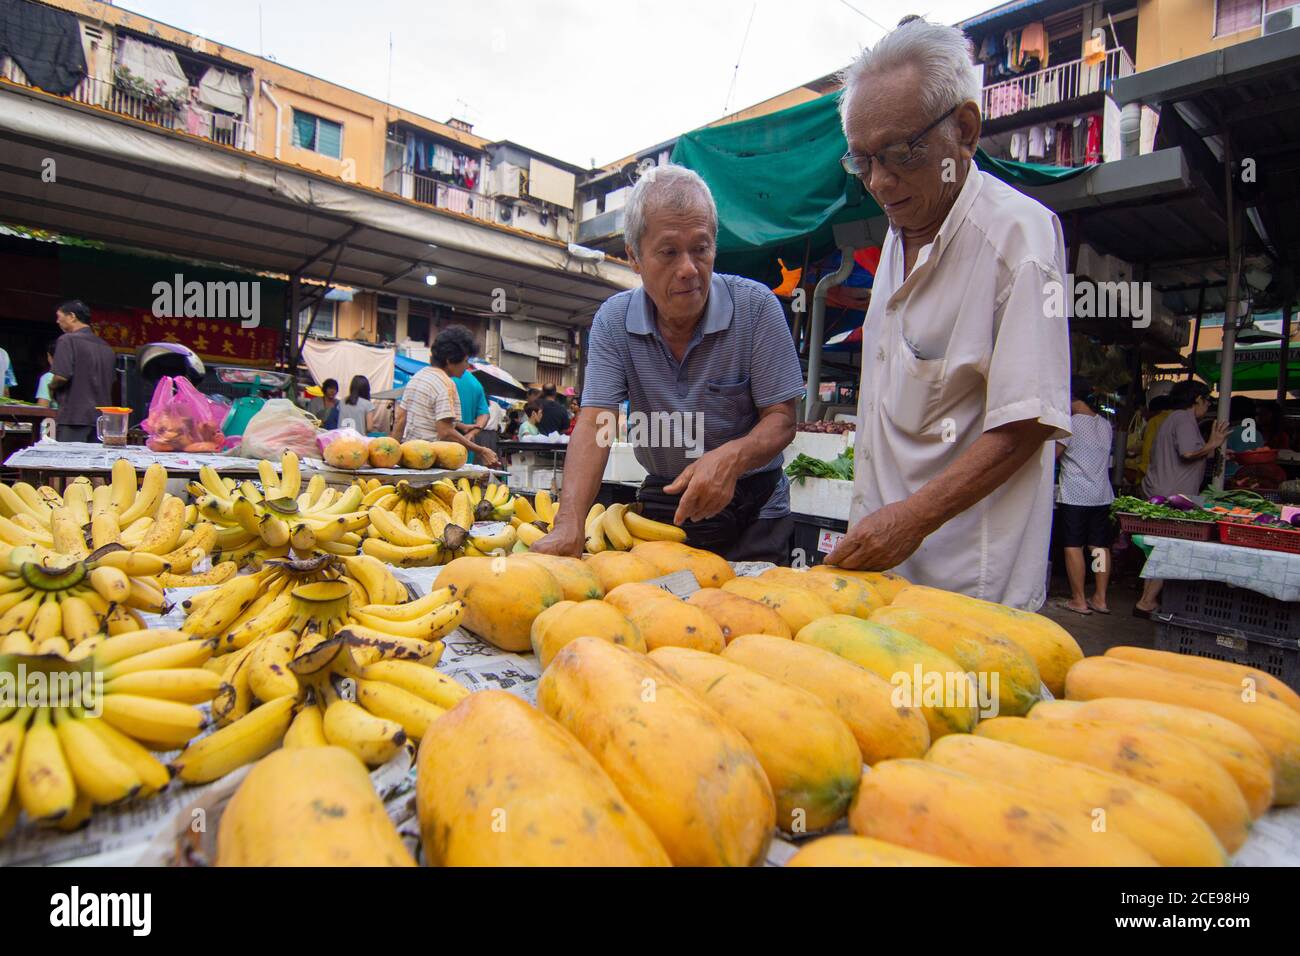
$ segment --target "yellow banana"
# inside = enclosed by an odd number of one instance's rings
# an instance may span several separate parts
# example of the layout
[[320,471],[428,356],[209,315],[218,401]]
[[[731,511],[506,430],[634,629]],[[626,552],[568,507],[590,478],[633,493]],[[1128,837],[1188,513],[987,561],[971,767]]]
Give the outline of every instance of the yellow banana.
[[218,473],[210,466],[204,465],[199,469],[199,480],[208,493],[219,499],[226,500],[230,498],[231,494]]
[[184,546],[177,550],[162,554],[163,559],[170,567],[170,574],[188,574],[196,563],[208,555],[216,544],[217,531],[215,526],[207,522],[202,522],[195,527],[194,532]]
[[622,515],[623,521],[630,535],[649,541],[671,541],[683,543],[687,540],[685,531],[679,527],[647,518],[625,507]]
[[235,498],[231,506],[231,512],[237,524],[251,535],[260,536],[261,530],[258,518],[258,511],[253,502],[245,496]]
[[76,801],[76,785],[64,754],[48,708],[41,708],[36,711],[33,720],[25,735],[19,760],[16,788],[23,809],[32,820],[57,820],[71,812]]
[[17,779],[21,754],[27,726],[31,716],[31,708],[20,708],[0,725],[0,808],[8,807],[13,796],[14,786]]
[[365,554],[376,558],[385,563],[403,567],[431,566],[437,564],[442,552],[442,546],[438,542],[415,546],[399,546],[378,538],[366,538],[362,545],[362,550]]
[[147,744],[152,744],[164,749],[174,749],[182,746],[202,730],[204,723],[203,713],[194,707],[176,702],[129,694],[112,694],[102,697],[102,715],[104,720],[123,733]]
[[34,592],[0,616],[0,634],[4,634],[15,630],[28,631],[36,614],[40,607],[42,600],[42,595]]
[[394,492],[394,486],[382,484],[363,495],[361,504],[366,508],[370,508],[382,499]]
[[534,508],[540,518],[549,525],[553,524],[556,511],[556,505],[549,493],[545,490],[539,490],[535,496]]
[[432,543],[432,539],[420,536],[402,524],[398,518],[390,512],[380,510],[373,511],[370,521],[377,530],[382,539],[402,547],[418,547]]
[[61,623],[62,631],[72,644],[76,645],[103,631],[103,625],[98,615],[84,599],[74,594],[66,594],[61,600]]
[[166,766],[156,759],[145,747],[116,729],[102,719],[89,718],[83,721],[85,727],[100,738],[117,759],[128,765],[142,781],[141,794],[151,793],[162,789],[169,783],[171,775]]
[[402,660],[433,664],[441,655],[444,647],[440,641],[427,641],[395,635],[358,624],[348,624],[340,633],[350,648],[375,651],[374,655],[359,655],[354,651],[353,658],[371,658],[360,662],[367,664],[375,660]]
[[472,528],[474,522],[472,501],[468,492],[462,490],[457,492],[451,507],[451,522],[468,531]]
[[119,662],[156,649],[191,641],[190,635],[182,631],[173,629],[153,629],[127,633],[107,639],[95,651],[94,657],[97,667],[107,668]]
[[158,577],[159,582],[166,588],[202,587],[219,585],[233,578],[238,573],[238,565],[232,561],[224,561],[214,565],[209,571],[196,574],[186,574],[182,575],[163,572]]
[[419,617],[451,601],[453,591],[449,588],[440,588],[406,604],[384,604],[374,603],[361,606],[356,610],[370,617],[390,621],[409,621]]
[[39,645],[48,639],[62,636],[62,614],[59,601],[53,595],[49,595],[39,607],[28,629],[32,639]]
[[604,505],[598,503],[593,505],[585,521],[585,549],[588,553],[595,554],[606,550],[606,543],[602,527],[602,520],[605,509]]
[[12,487],[19,497],[26,503],[29,514],[43,523],[47,523],[50,511],[50,506],[33,486],[25,482],[17,482]]
[[323,730],[323,715],[320,708],[314,704],[309,704],[302,707],[294,717],[283,739],[283,747],[289,749],[323,746],[329,746],[329,741],[325,738]]
[[123,693],[193,704],[204,703],[214,699],[222,684],[221,676],[200,666],[152,670],[134,671],[106,681],[103,689],[106,694]]
[[65,488],[63,497],[64,507],[68,508],[78,526],[82,527],[89,523],[90,518],[88,493],[84,484],[75,482],[70,484]]
[[3,516],[10,518],[19,514],[26,514],[33,517],[37,517],[37,511],[10,486],[0,482],[0,508],[3,512]]
[[115,512],[119,516],[128,510],[134,502],[138,492],[136,472],[133,465],[126,458],[117,458],[112,467],[110,485],[111,490],[110,499],[111,506]]
[[531,523],[538,520],[539,516],[533,507],[532,503],[523,495],[518,495],[515,501],[515,517],[519,518],[521,523]]
[[212,656],[213,648],[209,641],[187,640],[168,644],[140,652],[109,665],[104,665],[102,656],[97,657],[105,679],[110,681],[125,675],[139,672],[175,668],[198,668]]
[[296,696],[300,689],[297,677],[290,671],[288,666],[298,645],[298,636],[293,630],[283,630],[267,636],[264,640],[258,641],[248,660],[250,690],[261,701],[270,701],[286,695]]
[[445,713],[444,709],[402,688],[381,681],[359,680],[357,684],[357,702],[372,714],[399,724],[411,739],[420,740],[430,725]]
[[316,546],[316,537],[312,527],[305,522],[301,522],[293,528],[290,539],[290,544],[294,551],[303,556],[307,556]]
[[96,566],[113,567],[132,577],[153,576],[169,570],[169,565],[163,556],[150,553],[138,553],[130,551],[111,551],[98,557],[95,562]]
[[118,517],[115,512],[109,510],[93,514],[91,522],[91,532],[92,546],[97,549],[109,544],[118,543],[120,536],[120,527]]
[[128,607],[152,613],[164,613],[167,607],[164,592],[151,584],[144,577],[129,578],[129,594],[125,603]]
[[420,617],[410,620],[395,620],[371,617],[358,610],[352,610],[351,615],[356,622],[368,628],[394,636],[413,638],[428,641],[436,640],[453,630],[460,622],[465,610],[464,602],[456,600],[436,607]]
[[249,671],[248,662],[251,657],[251,651],[230,673],[211,703],[211,713],[217,725],[223,727],[233,723],[249,713],[254,707],[253,697],[249,680]]
[[326,738],[332,745],[344,747],[370,766],[381,765],[393,757],[405,742],[406,733],[400,724],[371,714],[358,704],[342,699],[335,699],[326,708],[323,719],[323,731]]
[[296,613],[291,596],[287,593],[282,593],[254,617],[232,627],[221,639],[221,648],[226,649],[234,649],[243,648],[255,640],[269,634],[276,633],[290,626]]
[[[31,530],[8,518],[0,517],[0,539],[13,546],[41,545],[47,547],[53,547],[53,537],[49,534],[42,535],[40,532]],[[28,521],[33,520],[28,516],[18,515],[14,518],[27,517]]]
[[521,523],[516,530],[517,540],[529,547],[546,535],[546,532],[539,529],[536,525],[529,523]]
[[327,487],[324,477],[319,474],[314,474],[310,479],[306,489],[299,501],[300,510],[306,511],[311,509],[326,491]]
[[258,575],[245,575],[233,578],[220,586],[217,596],[197,613],[190,613],[182,626],[183,630],[197,636],[212,636],[228,627],[257,596],[263,582]]
[[139,490],[131,504],[120,512],[121,524],[125,526],[144,516],[152,516],[156,511],[164,493],[168,476],[164,466],[156,462],[149,465],[140,484]]
[[257,467],[265,498],[278,497],[280,478],[271,462],[263,459],[258,461]]
[[108,613],[105,617],[105,625],[107,632],[111,636],[145,628],[147,625],[137,611],[122,605],[112,605]]
[[86,794],[96,805],[109,805],[134,796],[143,787],[143,781],[130,765],[120,760],[101,738],[86,726],[85,722],[60,709],[55,714],[55,728],[70,771],[78,789]]
[[81,525],[77,524],[73,511],[66,506],[56,509],[51,516],[51,532],[54,550],[82,559],[88,553]]
[[393,576],[383,560],[367,554],[343,557],[343,564],[348,575],[356,579],[362,584],[370,598],[371,603],[382,604],[399,604],[408,600],[408,594],[405,586]]
[[279,490],[282,496],[290,498],[297,498],[301,485],[301,475],[300,462],[296,453],[292,451],[285,451],[281,458],[281,477],[279,483]]
[[515,528],[506,523],[501,531],[494,535],[488,536],[470,536],[468,542],[480,551],[486,554],[499,551],[507,553],[512,549],[517,540],[517,533]]
[[[150,527],[144,538],[134,551],[166,556],[177,548],[184,525],[185,505],[178,497],[166,495],[158,509],[154,522]],[[205,524],[196,525],[196,534]]]
[[193,743],[172,762],[172,768],[182,780],[191,783],[201,783],[215,780],[246,764],[256,761],[278,746],[289,727],[295,702],[293,697],[285,696],[263,704],[237,720]]
[[401,688],[445,710],[455,706],[459,701],[470,695],[470,691],[450,677],[427,665],[398,660],[381,660],[361,668],[360,676],[367,680],[384,682]]
[[632,536],[623,522],[623,512],[627,505],[620,503],[616,503],[609,506],[601,517],[601,528],[613,549],[621,551],[629,551],[633,546]]
[[258,532],[263,541],[270,547],[280,547],[290,542],[291,533],[289,526],[282,518],[270,513],[265,513],[258,521]]

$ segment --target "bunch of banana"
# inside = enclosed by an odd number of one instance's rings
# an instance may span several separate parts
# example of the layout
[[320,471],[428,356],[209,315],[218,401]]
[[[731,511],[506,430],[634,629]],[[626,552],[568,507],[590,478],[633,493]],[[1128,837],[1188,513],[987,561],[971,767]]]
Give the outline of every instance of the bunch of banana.
[[356,483],[343,492],[327,487],[323,477],[315,474],[300,495],[300,474],[297,455],[288,451],[282,456],[280,477],[268,461],[259,462],[261,489],[249,480],[234,486],[208,466],[200,469],[199,481],[191,483],[198,517],[214,526],[216,537],[214,559],[242,566],[260,567],[266,559],[290,557],[305,559],[317,555],[356,555],[370,517],[362,502],[366,495]]
[[[240,594],[231,594],[193,609],[184,626],[193,633],[210,630],[222,604],[232,608],[245,607],[244,620],[219,628],[218,649],[231,652],[210,662],[223,681],[211,708],[218,730],[193,744],[171,764],[181,779],[191,782],[211,781],[281,746],[336,745],[345,747],[373,766],[391,759],[407,738],[418,739],[429,723],[468,692],[458,684],[433,670],[444,648],[440,638],[457,627],[465,607],[445,588],[403,605],[392,594],[384,595],[384,576],[400,587],[381,563],[364,555],[343,560],[365,565],[364,588],[378,600],[362,604],[355,579],[335,578],[282,586],[272,578]],[[248,612],[268,594],[273,596],[249,618]],[[261,574],[275,571],[273,562]]]
[[[22,700],[0,707],[0,837],[4,836],[23,812],[31,821],[71,831],[86,822],[93,808],[151,794],[167,786],[171,778],[170,770],[149,751],[174,751],[184,746],[205,728],[205,715],[196,705],[212,700],[220,686],[219,677],[203,667],[214,647],[177,630],[133,630],[105,639],[76,662],[38,651],[20,631],[0,638],[0,670],[24,679],[17,685],[25,688]],[[44,676],[40,684],[32,678],[37,672]]]
[[662,541],[685,542],[686,534],[681,528],[644,517],[640,512],[640,504],[615,503],[607,508],[599,504],[593,506],[585,520],[586,551],[592,554],[607,550],[628,551],[637,544],[649,541]]
[[22,639],[25,653],[56,654],[81,660],[109,636],[147,627],[139,612],[162,613],[166,608],[162,578],[168,567],[165,558],[153,554],[129,551],[116,544],[108,544],[78,560],[44,552],[33,546],[0,550],[0,634]]
[[[515,545],[518,536],[512,525],[504,524],[505,516],[513,514],[517,499],[512,499],[506,486],[494,482],[485,489],[462,478],[458,485],[444,478],[420,490],[413,489],[406,481],[399,482],[394,494],[378,499],[370,511],[371,524],[361,548],[364,552],[390,564],[407,567],[445,564],[462,555],[479,556],[508,553]],[[491,534],[474,534],[475,520],[486,521],[494,518],[503,522],[502,528]]]

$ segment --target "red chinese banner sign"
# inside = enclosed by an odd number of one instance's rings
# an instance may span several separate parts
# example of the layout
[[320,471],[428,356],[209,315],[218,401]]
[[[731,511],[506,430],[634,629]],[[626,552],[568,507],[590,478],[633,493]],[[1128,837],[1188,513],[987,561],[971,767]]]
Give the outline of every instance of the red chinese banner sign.
[[132,308],[105,308],[92,305],[94,331],[117,351],[132,352],[144,345],[155,342],[172,342],[182,344],[195,352],[206,362],[268,367],[275,365],[282,332],[272,328],[243,328],[238,320],[157,317],[147,310]]

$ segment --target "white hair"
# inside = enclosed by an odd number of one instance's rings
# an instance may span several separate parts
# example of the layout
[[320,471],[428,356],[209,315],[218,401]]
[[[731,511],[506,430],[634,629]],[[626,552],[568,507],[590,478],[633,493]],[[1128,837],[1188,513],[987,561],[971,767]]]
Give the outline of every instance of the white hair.
[[854,91],[871,77],[909,66],[917,68],[922,79],[918,94],[921,117],[928,121],[965,101],[973,101],[978,107],[981,102],[981,79],[973,61],[971,43],[959,28],[931,23],[919,18],[906,21],[878,41],[875,46],[865,50],[839,75],[843,88],[840,101],[841,124],[847,123],[849,102]]
[[708,214],[715,243],[718,225],[718,217],[716,205],[708,186],[696,172],[685,167],[672,164],[650,168],[635,184],[625,205],[624,228],[625,243],[639,260],[641,253],[640,244],[647,225],[647,214],[651,206],[679,213],[702,211]]

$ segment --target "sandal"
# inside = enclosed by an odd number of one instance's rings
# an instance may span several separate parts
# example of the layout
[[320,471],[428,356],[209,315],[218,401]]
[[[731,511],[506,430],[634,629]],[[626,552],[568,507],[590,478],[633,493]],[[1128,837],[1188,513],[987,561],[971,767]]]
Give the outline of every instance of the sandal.
[[1091,601],[1086,601],[1087,605],[1093,612],[1104,615],[1109,615],[1111,612],[1108,607],[1100,607],[1096,605]]
[[1071,606],[1066,601],[1060,601],[1055,604],[1056,607],[1067,610],[1082,616],[1089,616],[1093,613],[1090,609],[1080,610]]
[[1132,612],[1133,616],[1144,619],[1150,620],[1154,612],[1154,609],[1150,610],[1141,609],[1135,605]]

